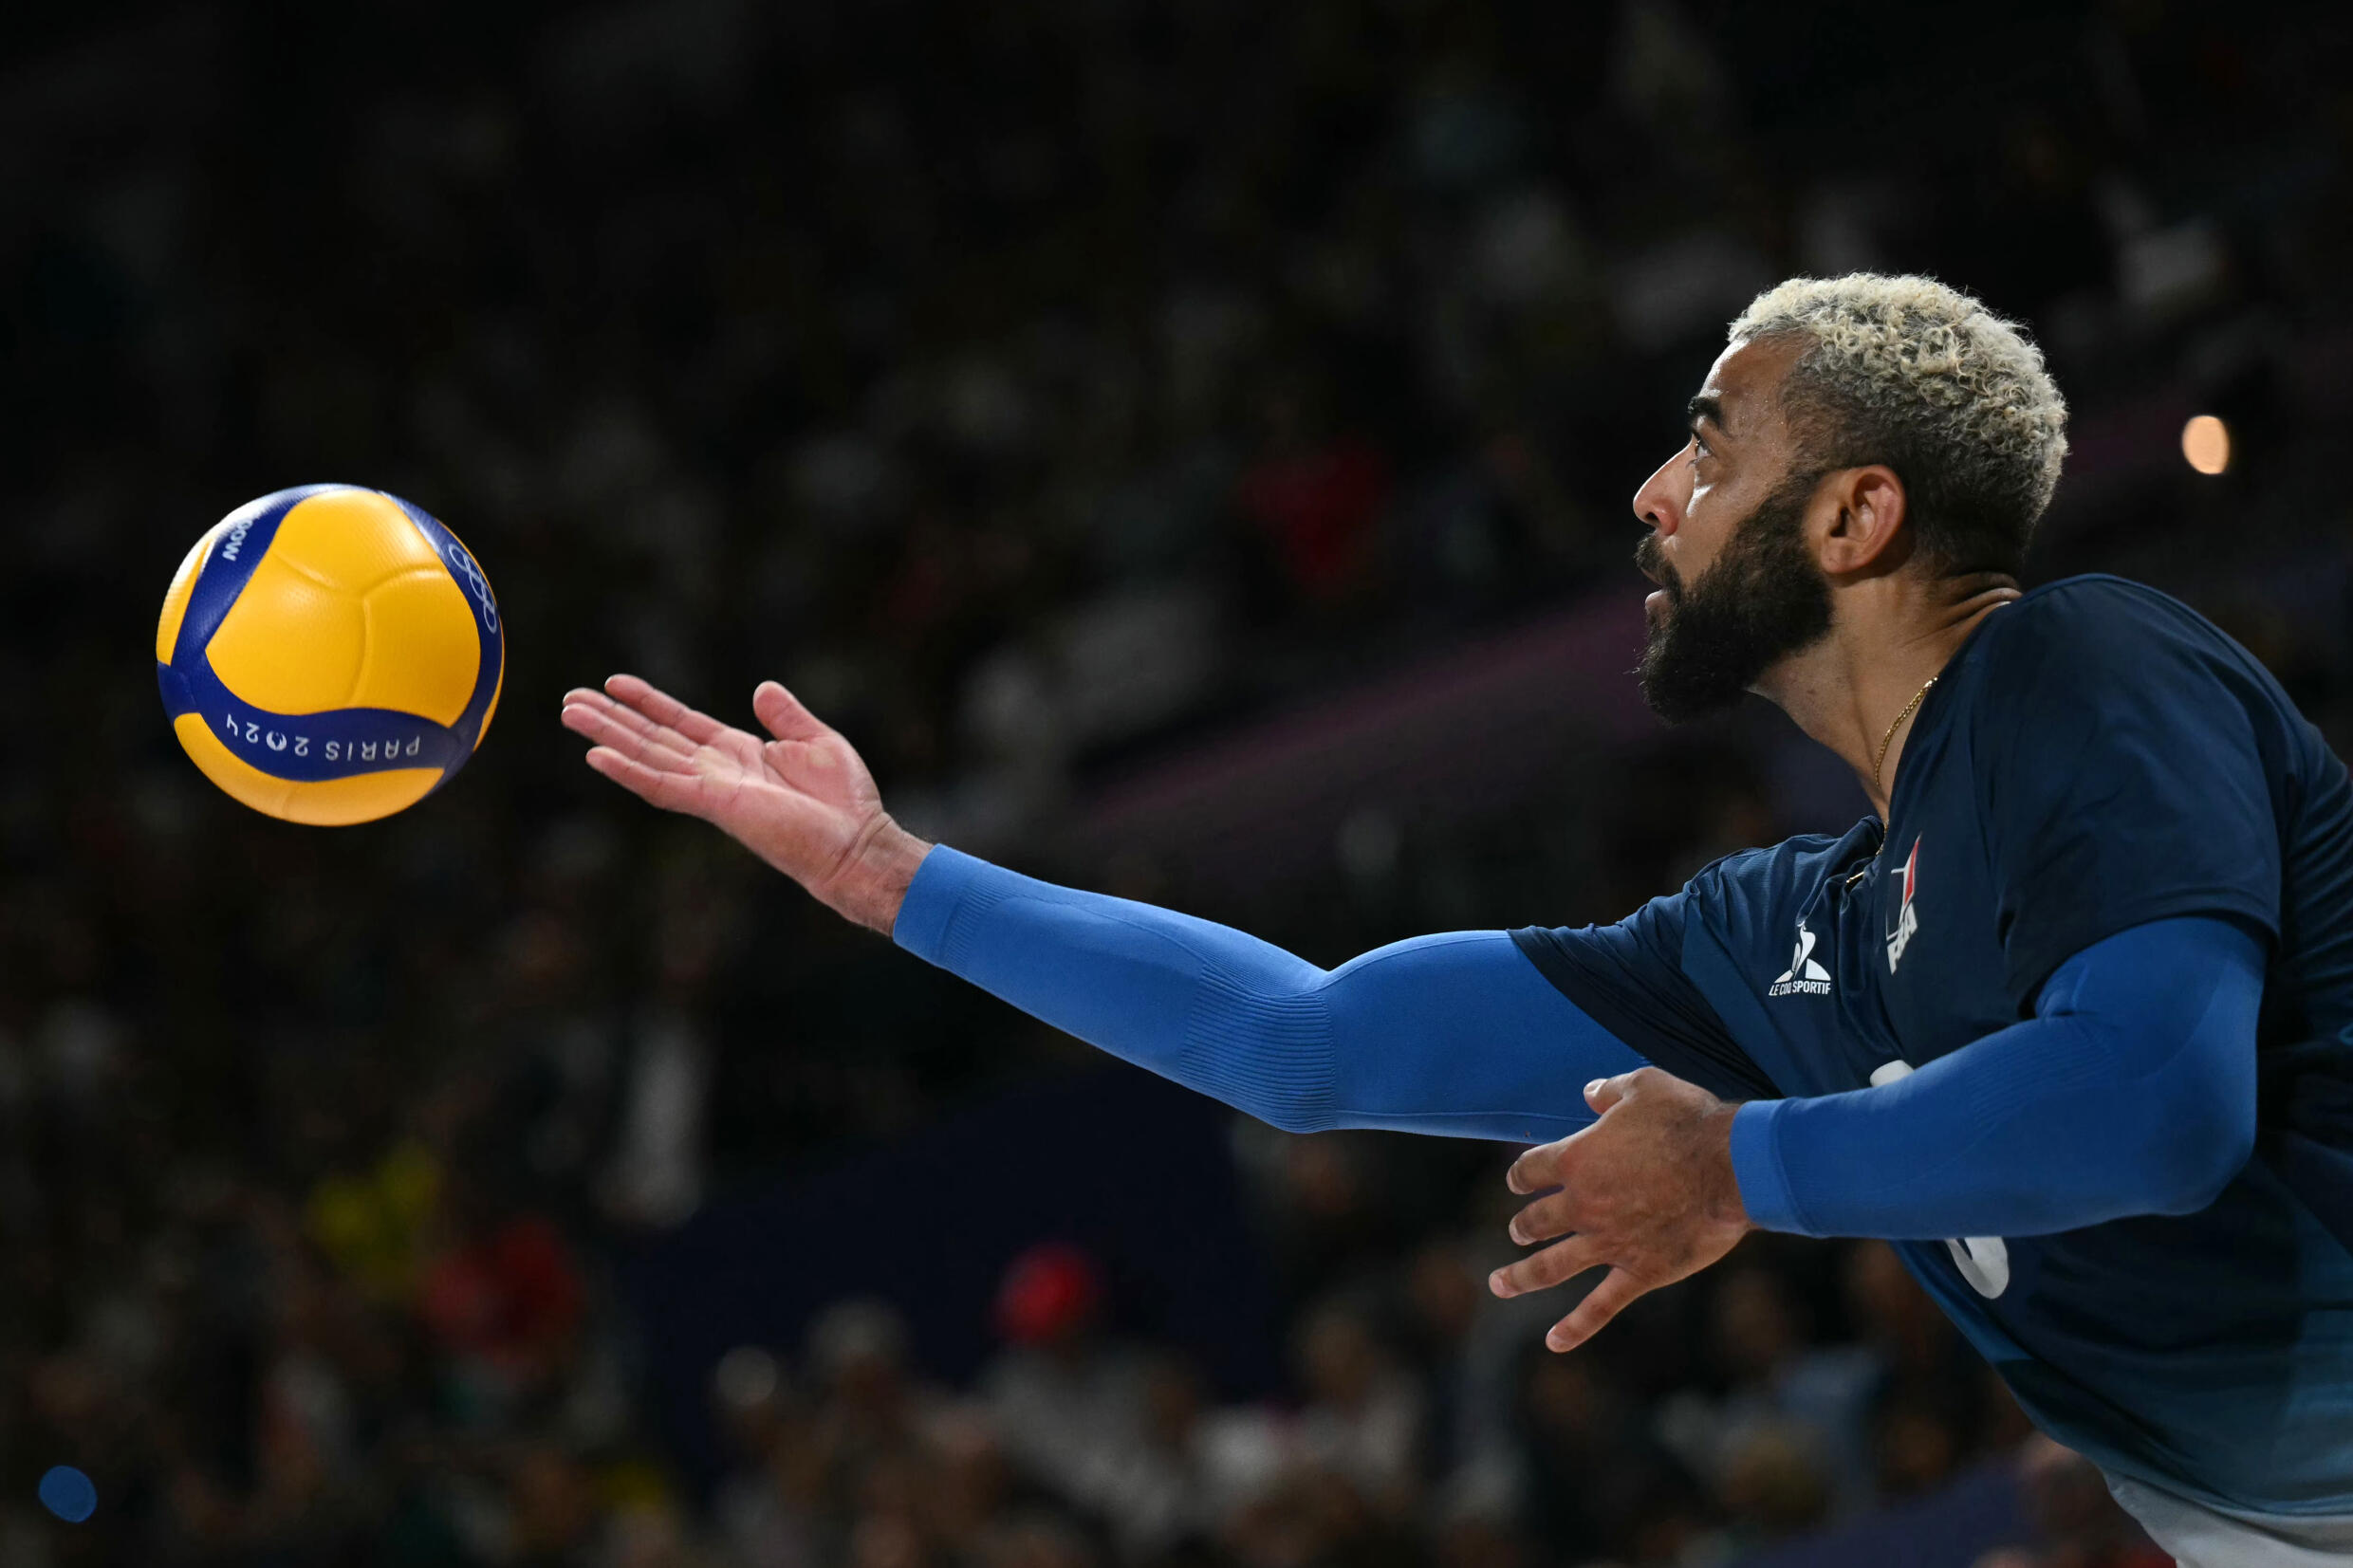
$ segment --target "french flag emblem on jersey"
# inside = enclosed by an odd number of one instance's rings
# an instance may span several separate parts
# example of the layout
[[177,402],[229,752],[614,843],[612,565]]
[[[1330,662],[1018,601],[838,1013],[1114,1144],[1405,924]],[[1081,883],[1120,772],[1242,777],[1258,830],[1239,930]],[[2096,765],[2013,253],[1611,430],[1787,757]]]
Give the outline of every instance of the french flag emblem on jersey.
[[1898,908],[1891,910],[1886,946],[1890,973],[1895,973],[1911,940],[1918,931],[1918,918],[1915,902],[1921,839],[1917,838],[1900,874],[1900,902]]

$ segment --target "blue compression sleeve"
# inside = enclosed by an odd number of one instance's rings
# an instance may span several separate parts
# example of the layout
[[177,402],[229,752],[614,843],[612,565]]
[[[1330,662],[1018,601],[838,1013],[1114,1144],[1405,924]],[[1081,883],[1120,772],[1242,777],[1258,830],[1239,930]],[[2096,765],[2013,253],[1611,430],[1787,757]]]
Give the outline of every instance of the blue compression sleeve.
[[1379,1128],[1527,1142],[1551,1141],[1591,1123],[1583,1086],[1643,1063],[1549,985],[1502,931],[1426,936],[1378,950],[1328,972],[1241,932],[1151,906],[1050,885],[939,846],[928,853],[910,887],[892,932],[897,944],[1076,1037],[1289,1131]]
[[2136,1214],[2193,1212],[2209,1205],[2251,1154],[2255,1129],[2255,1029],[2265,973],[2265,947],[2251,932],[2223,920],[2199,917],[2154,921],[2094,944],[2060,966],[2042,990],[2035,1018],[1992,1034],[1882,1087],[1808,1098],[1749,1102],[1734,1116],[1733,1169],[1751,1220],[1768,1228],[1815,1235],[1919,1239],[2044,1234]]

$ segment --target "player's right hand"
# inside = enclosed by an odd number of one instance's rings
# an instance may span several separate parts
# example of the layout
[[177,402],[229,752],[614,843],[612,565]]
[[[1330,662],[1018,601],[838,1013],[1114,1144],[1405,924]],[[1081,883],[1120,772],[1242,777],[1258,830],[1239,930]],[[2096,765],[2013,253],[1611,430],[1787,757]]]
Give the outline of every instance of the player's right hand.
[[658,807],[709,821],[846,917],[887,933],[927,844],[906,833],[884,812],[870,772],[846,739],[817,719],[778,682],[762,682],[753,693],[753,711],[772,738],[766,741],[703,714],[634,675],[617,674],[601,691],[575,688],[563,698],[562,722],[594,744],[584,759],[597,771]]

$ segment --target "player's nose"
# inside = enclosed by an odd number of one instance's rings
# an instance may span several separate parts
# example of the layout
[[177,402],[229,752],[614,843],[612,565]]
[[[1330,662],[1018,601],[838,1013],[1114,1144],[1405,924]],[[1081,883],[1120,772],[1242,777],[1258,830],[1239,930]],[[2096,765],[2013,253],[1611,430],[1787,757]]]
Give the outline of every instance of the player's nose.
[[1679,492],[1677,457],[1670,457],[1642,483],[1633,498],[1633,509],[1638,519],[1663,536],[1671,535],[1679,527],[1683,515],[1684,496]]

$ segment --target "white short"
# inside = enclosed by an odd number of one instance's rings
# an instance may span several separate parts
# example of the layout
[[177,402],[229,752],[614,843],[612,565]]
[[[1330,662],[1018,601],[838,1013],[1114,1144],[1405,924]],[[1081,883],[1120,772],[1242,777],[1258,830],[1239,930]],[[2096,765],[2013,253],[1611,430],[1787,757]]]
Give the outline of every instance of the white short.
[[2136,1481],[2109,1475],[2107,1485],[2120,1504],[2139,1522],[2158,1546],[2173,1555],[2181,1568],[2324,1568],[2353,1563],[2353,1516],[2288,1516],[2244,1513],[2195,1502]]

